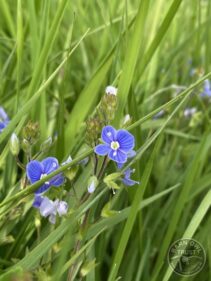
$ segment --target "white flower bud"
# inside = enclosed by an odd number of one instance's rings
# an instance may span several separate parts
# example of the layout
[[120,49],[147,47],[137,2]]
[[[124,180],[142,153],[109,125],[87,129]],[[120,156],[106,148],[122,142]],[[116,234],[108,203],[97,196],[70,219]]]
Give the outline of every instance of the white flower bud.
[[89,179],[88,186],[88,191],[90,194],[94,192],[98,184],[98,181],[96,177],[94,176],[93,176]]
[[55,205],[56,203],[57,212],[59,216],[61,216],[66,215],[68,210],[68,206],[67,202],[63,201],[60,201],[56,200]]
[[123,125],[124,125],[130,122],[131,120],[131,118],[129,114],[126,114],[123,120]]
[[106,94],[111,95],[115,95],[116,97],[118,90],[118,89],[113,86],[107,86],[105,90]]
[[19,154],[20,148],[20,143],[18,138],[16,134],[14,132],[11,136],[10,141],[10,147],[11,153],[15,156],[17,156]]

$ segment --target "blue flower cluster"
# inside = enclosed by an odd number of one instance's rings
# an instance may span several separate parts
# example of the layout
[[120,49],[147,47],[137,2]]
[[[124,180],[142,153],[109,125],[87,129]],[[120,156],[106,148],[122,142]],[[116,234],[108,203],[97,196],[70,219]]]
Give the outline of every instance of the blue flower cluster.
[[[39,189],[35,191],[35,198],[33,204],[34,207],[39,209],[41,216],[48,217],[50,222],[55,225],[56,219],[56,215],[62,216],[67,213],[68,207],[67,203],[64,201],[59,201],[58,199],[54,201],[51,200],[47,197],[43,197],[42,194],[46,192],[51,186],[60,187],[64,182],[64,176],[60,173],[44,183]],[[59,168],[59,164],[57,159],[53,157],[49,157],[41,161],[33,160],[28,163],[26,167],[26,171],[27,177],[31,184],[32,184],[42,179]]]
[[[102,143],[95,146],[94,151],[98,156],[105,156],[116,163],[118,168],[121,169],[128,159],[133,157],[137,154],[134,150],[135,142],[134,136],[125,129],[116,130],[113,126],[108,125],[103,128],[101,134]],[[34,193],[33,207],[38,209],[41,216],[48,218],[51,223],[55,224],[57,215],[61,217],[66,214],[68,210],[68,206],[67,202],[56,199],[54,201],[43,195],[53,186],[57,187],[61,186],[65,180],[63,173],[59,173],[44,182]],[[54,157],[47,157],[41,161],[35,160],[29,161],[26,166],[26,174],[28,181],[32,184],[39,181],[57,170],[60,166],[57,159]],[[140,182],[135,181],[130,178],[134,170],[128,168],[123,174],[122,182],[127,186],[131,186]],[[0,134],[10,121],[8,116],[2,107],[0,107]],[[98,177],[94,176],[93,179],[88,190],[89,193],[93,193],[98,183]],[[113,87],[108,87],[106,90],[108,95],[117,95],[117,89]],[[36,133],[32,123],[28,134],[34,133]],[[62,165],[65,165],[73,160],[70,156]],[[17,135],[16,139],[19,144],[19,142]],[[15,154],[18,155],[19,151]]]

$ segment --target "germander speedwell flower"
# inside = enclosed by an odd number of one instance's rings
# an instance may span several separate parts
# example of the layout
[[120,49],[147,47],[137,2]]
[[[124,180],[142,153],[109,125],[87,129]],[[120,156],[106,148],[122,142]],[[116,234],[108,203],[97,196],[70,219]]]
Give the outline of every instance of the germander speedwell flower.
[[[38,181],[51,173],[59,168],[58,160],[56,158],[52,157],[48,157],[41,162],[34,160],[31,161],[27,164],[26,169],[27,178],[28,178],[31,184],[32,184]],[[63,184],[65,178],[61,175],[63,174],[59,174],[44,183],[39,189],[35,191],[35,194],[39,194],[44,192],[50,188],[51,186],[55,186],[57,187]]]
[[105,144],[100,144],[95,147],[95,153],[102,156],[107,155],[112,160],[118,163],[125,163],[127,160],[128,154],[134,147],[134,136],[127,131],[122,129],[118,130],[116,130],[111,126],[105,126],[102,131],[101,137],[104,143]]

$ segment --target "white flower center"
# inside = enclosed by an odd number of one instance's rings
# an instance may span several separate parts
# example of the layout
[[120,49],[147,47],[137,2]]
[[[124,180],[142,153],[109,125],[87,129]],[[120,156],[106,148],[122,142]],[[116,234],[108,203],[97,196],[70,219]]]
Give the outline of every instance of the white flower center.
[[[47,174],[41,174],[40,179],[40,180],[47,176]],[[46,180],[45,184],[49,184],[48,180],[47,182]]]
[[118,142],[116,141],[112,141],[111,143],[111,147],[113,150],[117,150],[120,146]]

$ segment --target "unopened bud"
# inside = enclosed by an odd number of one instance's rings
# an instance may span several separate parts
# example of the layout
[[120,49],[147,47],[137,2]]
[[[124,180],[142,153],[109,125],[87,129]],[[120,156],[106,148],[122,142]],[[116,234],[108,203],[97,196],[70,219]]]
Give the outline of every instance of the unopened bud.
[[11,136],[10,141],[10,150],[13,155],[16,156],[19,154],[20,148],[20,142],[16,134],[14,132]]
[[29,141],[28,140],[24,138],[22,141],[22,148],[24,151],[24,152],[28,153],[30,151],[31,145]]
[[36,217],[35,220],[35,224],[36,228],[39,228],[41,226],[41,222],[40,218]]
[[118,90],[118,89],[113,86],[107,86],[105,90],[105,91],[107,95],[115,95],[116,97]]
[[122,122],[123,126],[126,126],[130,124],[131,122],[131,116],[128,114],[126,114],[125,117],[124,117]]
[[117,96],[115,95],[111,95],[111,94],[109,95],[104,95],[102,98],[99,108],[99,110],[102,116],[106,118],[107,121],[110,121],[114,119],[115,114],[117,106]]
[[93,117],[95,118],[89,118],[86,123],[86,142],[90,145],[92,145],[98,138],[100,134],[102,128],[102,124],[98,117]]
[[90,194],[94,192],[98,184],[98,180],[96,176],[93,176],[89,179],[88,184],[88,191]]
[[35,143],[39,138],[40,135],[40,131],[38,122],[35,122],[29,121],[25,127],[23,129],[23,138],[24,138],[29,141],[31,145]]

